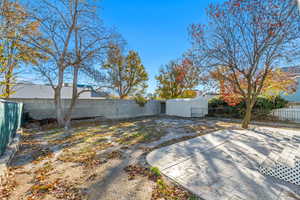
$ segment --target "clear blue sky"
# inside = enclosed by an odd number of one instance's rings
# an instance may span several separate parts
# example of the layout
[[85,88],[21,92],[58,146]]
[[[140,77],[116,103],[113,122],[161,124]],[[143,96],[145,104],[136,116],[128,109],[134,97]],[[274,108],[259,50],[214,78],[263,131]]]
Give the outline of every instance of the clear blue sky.
[[156,87],[156,81],[154,77],[158,74],[160,67],[164,64],[168,63],[170,60],[179,58],[190,46],[187,29],[190,24],[198,22],[205,22],[205,8],[207,8],[210,3],[221,1],[222,0],[125,0],[103,0],[101,3],[102,11],[102,15],[105,25],[111,27],[115,27],[118,32],[128,41],[128,48],[138,51],[147,70],[150,76],[148,92],[153,92]]

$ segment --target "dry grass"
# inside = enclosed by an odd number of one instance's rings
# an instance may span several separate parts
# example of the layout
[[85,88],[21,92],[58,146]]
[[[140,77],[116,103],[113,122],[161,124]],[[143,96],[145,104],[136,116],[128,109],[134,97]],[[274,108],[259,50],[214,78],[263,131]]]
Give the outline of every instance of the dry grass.
[[[195,137],[228,126],[222,123],[215,126],[210,126],[200,125],[193,121],[190,124],[182,123],[180,119],[147,118],[123,121],[87,122],[78,122],[71,131],[66,132],[62,129],[53,128],[52,126],[43,127],[43,131],[29,130],[25,130],[22,136],[22,140],[20,150],[13,160],[10,172],[10,180],[5,184],[0,186],[0,199],[22,199],[26,200],[43,199],[71,199],[75,200],[80,199],[85,199],[94,191],[86,189],[93,187],[90,185],[104,183],[110,183],[112,178],[116,173],[116,180],[120,176],[127,175],[123,168],[119,169],[118,165],[126,164],[130,160],[136,162],[140,162],[130,153],[142,151],[141,157],[145,157],[146,152],[152,148],[147,149],[147,144],[161,139],[169,133],[171,128],[173,132],[178,130],[178,132],[182,137],[164,142],[159,147],[168,145]],[[171,184],[165,183],[163,177],[155,178],[149,169],[142,166],[131,173],[135,173],[139,176],[137,171],[142,171],[146,177],[152,177],[147,180],[143,187],[150,187],[154,184],[152,191],[152,199],[175,199],[176,196],[186,200],[189,193]],[[125,191],[119,191],[125,194],[129,193],[124,186],[132,184],[126,180],[122,179],[113,183],[118,185],[108,185],[105,187],[112,188],[123,187]],[[184,136],[183,133],[196,133],[192,136]],[[110,170],[115,170],[111,175],[105,176]],[[179,123],[171,124],[167,120],[172,120]],[[114,199],[106,196],[102,199]],[[146,148],[142,150],[140,144]],[[113,195],[108,192],[104,195]],[[112,169],[114,165],[116,169]]]

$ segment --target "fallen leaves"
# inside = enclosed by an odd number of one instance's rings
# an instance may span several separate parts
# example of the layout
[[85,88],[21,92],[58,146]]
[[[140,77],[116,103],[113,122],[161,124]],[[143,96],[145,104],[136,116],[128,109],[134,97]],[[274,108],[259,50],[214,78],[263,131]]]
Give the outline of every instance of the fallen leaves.
[[36,182],[40,182],[46,180],[50,174],[49,173],[55,168],[50,164],[52,163],[48,162],[44,164],[44,166],[35,171],[35,180]]
[[130,165],[124,168],[125,172],[127,172],[129,177],[129,180],[131,180],[135,179],[136,176],[139,176],[148,177],[149,180],[155,181],[161,176],[160,174],[155,172],[155,171],[150,170],[149,168],[143,167],[139,165]]
[[87,181],[91,182],[89,181],[94,181],[97,176],[97,174],[95,173],[91,174],[87,179]]
[[118,150],[114,151],[110,152],[112,153],[107,154],[106,158],[109,159],[118,159],[122,158],[122,152]]
[[72,184],[67,182],[60,179],[56,179],[55,181],[48,183],[40,183],[31,187],[29,192],[30,194],[27,199],[29,200],[33,200],[43,198],[47,195],[53,196],[57,199],[70,200],[82,200],[83,196],[80,190]]
[[84,166],[89,167],[101,164],[101,162],[95,158],[96,156],[96,152],[86,152],[74,153],[73,151],[73,153],[60,156],[58,159],[59,160],[65,162],[69,162],[78,163],[84,165]]
[[152,193],[152,195],[151,200],[159,200],[163,199],[168,200],[189,200],[192,196],[190,193],[179,187],[175,185],[169,185],[165,183],[163,179],[159,179],[156,181],[156,185]]
[[27,194],[27,199],[30,200],[42,199],[46,197],[44,196],[50,195],[58,199],[71,200],[78,200],[82,199],[82,196],[79,189],[78,189],[70,182],[66,182],[66,181],[59,178],[54,179],[56,180],[51,180],[51,173],[53,173],[54,169],[54,167],[51,162],[46,162],[42,167],[36,170],[34,174],[35,174],[32,187],[28,190]]
[[[88,187],[91,182],[98,182],[103,179],[101,172],[105,173],[102,169],[110,169],[111,163],[117,163],[121,160],[131,159],[128,152],[138,150],[140,153],[140,148],[145,152],[150,152],[153,148],[133,144],[144,143],[158,140],[168,133],[168,128],[175,126],[184,129],[188,129],[180,124],[170,125],[170,123],[160,124],[154,119],[147,120],[137,120],[133,122],[105,122],[102,126],[97,125],[90,127],[82,127],[74,128],[71,133],[65,133],[60,129],[43,132],[28,132],[22,139],[22,147],[15,157],[16,161],[24,164],[24,169],[12,169],[16,178],[10,178],[11,182],[4,187],[0,186],[0,199],[6,200],[11,199],[23,199],[32,200],[51,199],[80,200],[85,198],[88,190],[84,191],[80,186]],[[152,199],[177,199],[185,199],[186,195],[185,191],[178,187],[165,183],[158,169],[154,168],[151,169],[140,165],[130,165],[123,169],[128,173],[128,179],[132,180],[142,176],[146,182],[150,187],[155,183]],[[25,177],[24,184],[17,184],[14,180],[18,180],[18,177]],[[184,137],[170,142],[174,143],[184,139],[189,139],[189,137]],[[120,141],[123,141],[129,145],[119,145]],[[166,142],[162,145],[168,145]],[[56,155],[54,158],[54,150]]]
[[62,155],[60,156],[59,156],[58,160],[65,162],[70,162],[79,163],[87,167],[91,167],[96,166],[101,164],[101,161],[96,158],[97,152],[105,149],[112,146],[112,144],[110,143],[105,142],[101,143],[96,145],[97,146],[92,145],[83,147],[80,149],[75,149],[69,148],[71,149],[65,149]]
[[35,157],[36,157],[34,161],[32,162],[35,164],[37,164],[42,161],[46,159],[49,159],[54,157],[54,155],[52,151],[50,149],[46,148],[47,149],[40,149]]
[[7,177],[6,176],[5,180],[1,180],[0,187],[0,199],[3,200],[8,200],[11,193],[12,192],[14,191],[17,185],[17,182],[15,181],[14,174],[12,171],[9,171]]
[[188,192],[178,186],[165,183],[162,176],[158,169],[154,167],[149,169],[149,168],[144,167],[137,165],[130,165],[124,168],[124,170],[128,173],[129,179],[129,180],[133,180],[138,176],[148,177],[148,179],[156,183],[156,185],[152,193],[152,195],[151,200],[177,200],[175,199],[182,200],[189,200],[192,195]]
[[140,165],[130,165],[124,168],[125,172],[127,172],[129,177],[129,180],[133,180],[138,174],[138,176],[142,176],[147,177],[149,174],[149,170],[147,168],[139,166]]

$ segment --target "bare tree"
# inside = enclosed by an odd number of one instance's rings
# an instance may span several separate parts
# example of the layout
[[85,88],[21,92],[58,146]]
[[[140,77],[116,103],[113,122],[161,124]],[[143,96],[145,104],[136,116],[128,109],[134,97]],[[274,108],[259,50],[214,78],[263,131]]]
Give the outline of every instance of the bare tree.
[[[191,35],[193,39],[194,51],[201,58],[202,66],[214,70],[221,67],[227,69],[222,78],[233,84],[236,88],[235,92],[245,100],[246,104],[246,113],[243,122],[242,127],[247,128],[251,118],[251,112],[257,98],[261,93],[265,83],[266,78],[273,68],[293,59],[296,54],[295,51],[299,51],[299,32],[300,18],[296,0],[250,0],[246,1],[240,0],[229,0],[221,4],[211,5],[208,9],[209,22],[207,25],[195,24],[191,26]],[[242,87],[241,83],[246,86]]]
[[[34,43],[39,47],[50,57],[47,63],[36,68],[41,74],[51,85],[55,93],[54,98],[56,109],[56,114],[58,125],[66,128],[70,128],[70,123],[72,112],[76,104],[78,98],[85,90],[78,92],[77,86],[80,78],[79,75],[93,73],[93,76],[97,75],[98,81],[103,79],[101,72],[96,70],[96,66],[101,65],[106,54],[105,52],[109,47],[108,43],[112,40],[119,37],[109,30],[105,29],[97,14],[97,9],[90,1],[76,0],[58,0],[54,2],[49,0],[40,0],[38,4],[39,7],[33,15],[40,21],[43,36],[49,40],[50,46],[47,46],[40,43]],[[71,102],[68,109],[65,112],[62,105],[61,90],[67,79],[72,82],[73,89]]]

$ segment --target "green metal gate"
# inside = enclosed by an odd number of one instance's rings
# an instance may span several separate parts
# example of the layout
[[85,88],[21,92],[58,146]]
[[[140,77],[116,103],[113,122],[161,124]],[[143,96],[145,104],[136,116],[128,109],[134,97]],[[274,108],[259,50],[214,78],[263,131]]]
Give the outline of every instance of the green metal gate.
[[11,141],[15,136],[16,134],[17,129],[20,128],[21,124],[22,115],[23,103],[19,103],[6,101],[1,100],[0,103],[0,157],[4,152],[6,147]]

